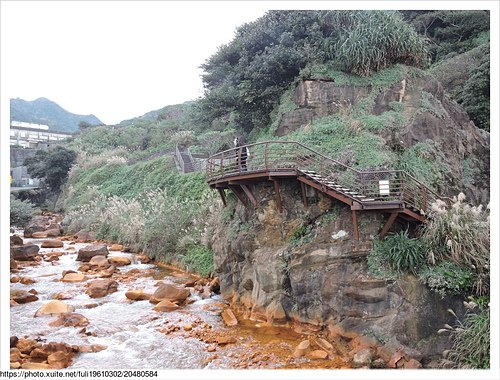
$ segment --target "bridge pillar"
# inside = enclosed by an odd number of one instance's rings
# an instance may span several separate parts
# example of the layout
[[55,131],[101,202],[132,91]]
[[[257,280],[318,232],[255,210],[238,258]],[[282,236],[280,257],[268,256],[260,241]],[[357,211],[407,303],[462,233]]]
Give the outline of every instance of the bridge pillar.
[[353,231],[353,236],[355,240],[359,240],[359,231],[357,217],[357,212],[356,210],[352,210],[351,213],[352,217]]

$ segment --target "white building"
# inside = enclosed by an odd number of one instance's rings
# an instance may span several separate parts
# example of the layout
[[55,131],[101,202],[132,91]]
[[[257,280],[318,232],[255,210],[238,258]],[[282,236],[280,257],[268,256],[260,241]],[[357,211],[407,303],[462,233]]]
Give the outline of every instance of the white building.
[[49,127],[46,125],[15,121],[11,121],[10,132],[10,145],[17,145],[26,148],[37,148],[48,145],[53,142],[59,141],[69,137],[74,136],[70,133],[49,131]]

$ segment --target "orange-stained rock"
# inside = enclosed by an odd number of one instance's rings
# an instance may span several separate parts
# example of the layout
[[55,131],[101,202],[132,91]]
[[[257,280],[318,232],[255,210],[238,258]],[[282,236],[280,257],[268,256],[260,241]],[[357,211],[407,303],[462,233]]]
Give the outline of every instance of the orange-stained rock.
[[62,241],[53,239],[51,240],[46,240],[42,242],[41,247],[42,248],[60,248],[64,246],[64,244]]
[[81,314],[72,312],[68,313],[61,314],[56,320],[55,320],[48,324],[53,327],[63,326],[68,327],[83,327],[88,326],[89,322],[87,318]]
[[19,282],[25,285],[27,285],[32,284],[36,282],[35,280],[29,277],[21,277]]
[[178,305],[168,300],[162,300],[161,302],[157,303],[153,309],[156,311],[161,312],[168,312],[173,311],[178,309],[179,307]]
[[418,361],[415,359],[411,358],[409,361],[405,361],[403,365],[403,368],[406,369],[417,369],[422,368],[422,364]]
[[46,363],[24,363],[21,365],[21,369],[36,370],[50,370],[55,369]]
[[159,287],[157,289],[151,297],[150,300],[151,303],[157,303],[163,300],[168,300],[174,302],[178,302],[183,303],[190,294],[189,290],[185,288],[178,287],[174,285],[164,283],[160,283]]
[[130,290],[125,293],[125,295],[128,299],[136,301],[143,300],[148,300],[151,298],[151,294],[145,292],[141,290]]
[[105,267],[109,267],[110,265],[109,261],[108,260],[105,256],[101,255],[97,255],[97,256],[92,257],[89,262],[90,265],[92,266]]
[[117,244],[113,244],[108,248],[110,252],[111,251],[122,251],[124,247],[122,246],[124,245]]
[[131,264],[131,260],[129,258],[125,257],[118,256],[114,256],[112,257],[108,257],[108,261],[113,265],[117,266],[125,266]]
[[217,344],[222,345],[228,344],[231,343],[235,343],[236,341],[236,339],[234,337],[230,336],[218,336],[216,339]]
[[76,260],[78,261],[82,261],[86,262],[90,261],[91,258],[99,255],[107,257],[109,253],[107,249],[107,246],[103,244],[92,244],[90,245],[80,249],[77,256]]
[[10,365],[10,369],[17,369],[21,368],[21,363],[17,362],[13,362],[11,361]]
[[50,354],[47,359],[48,364],[53,368],[58,369],[66,368],[70,365],[72,361],[73,356],[70,352],[57,351],[57,352]]
[[225,309],[225,310],[221,312],[221,316],[227,326],[234,326],[238,324],[238,321],[235,316],[232,310],[230,309]]
[[90,282],[86,292],[91,298],[98,298],[103,297],[109,294],[116,292],[118,288],[118,284],[115,280],[109,279],[101,279]]
[[22,304],[30,302],[33,302],[38,300],[37,296],[28,292],[24,290],[10,290],[10,299],[16,302],[17,303]]
[[64,313],[73,312],[74,311],[74,307],[63,302],[58,300],[52,300],[47,303],[40,308],[39,308],[35,314],[35,317],[37,317],[45,315],[55,315]]
[[58,237],[62,234],[61,233],[59,228],[51,228],[53,229],[48,229],[46,232],[47,237]]
[[63,277],[62,281],[65,282],[81,282],[85,280],[86,280],[86,276],[82,273],[68,273]]
[[73,297],[73,295],[69,293],[65,292],[59,292],[55,294],[53,298],[57,300],[61,300],[72,299]]
[[326,351],[322,350],[316,350],[309,352],[307,355],[308,358],[313,359],[325,359],[328,357],[328,353]]
[[16,346],[20,351],[20,352],[24,354],[28,354],[34,349],[41,346],[41,343],[40,343],[36,341],[37,340],[20,338],[17,343]]
[[35,232],[32,234],[32,238],[47,238],[47,234],[46,231],[37,231],[39,232]]
[[16,347],[14,347],[10,349],[10,362],[17,362],[21,360],[22,356],[21,351]]

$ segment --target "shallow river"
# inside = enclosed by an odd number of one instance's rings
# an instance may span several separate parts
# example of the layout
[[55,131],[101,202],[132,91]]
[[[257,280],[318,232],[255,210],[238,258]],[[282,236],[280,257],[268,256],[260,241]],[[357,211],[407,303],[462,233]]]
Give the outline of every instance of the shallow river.
[[[87,282],[69,283],[60,281],[64,270],[77,270],[81,263],[76,261],[77,251],[86,245],[82,243],[70,244],[64,241],[64,248],[40,248],[40,255],[59,251],[68,252],[54,262],[42,261],[36,266],[20,266],[16,276],[33,278],[36,282],[32,284],[11,283],[11,289],[34,290],[38,292],[39,301],[11,306],[11,336],[40,339],[44,342],[62,342],[73,345],[88,345],[97,344],[107,346],[105,350],[94,353],[83,353],[76,355],[69,369],[155,369],[212,368],[339,368],[343,364],[339,358],[324,360],[320,363],[304,358],[294,358],[292,354],[296,346],[304,337],[290,329],[262,326],[255,322],[245,321],[234,327],[225,327],[219,313],[227,306],[220,296],[204,299],[192,290],[190,298],[195,301],[172,312],[156,312],[149,301],[130,301],[124,296],[128,290],[140,289],[153,294],[159,281],[180,285],[190,275],[179,271],[164,269],[151,264],[143,264],[137,261],[135,255],[122,252],[110,252],[110,256],[125,256],[131,258],[132,264],[118,269],[123,272],[136,269],[154,273],[130,277],[126,282],[118,280],[119,284],[118,291],[101,298],[90,298],[85,292]],[[73,298],[62,301],[75,307],[75,312],[84,315],[90,322],[86,328],[76,327],[52,327],[48,324],[57,318],[52,316],[34,317],[35,312],[59,292],[70,293]],[[236,342],[225,345],[218,345],[214,342],[215,336],[232,336]],[[40,244],[44,239],[24,239],[24,243]],[[68,247],[74,247],[75,251],[68,251]]]

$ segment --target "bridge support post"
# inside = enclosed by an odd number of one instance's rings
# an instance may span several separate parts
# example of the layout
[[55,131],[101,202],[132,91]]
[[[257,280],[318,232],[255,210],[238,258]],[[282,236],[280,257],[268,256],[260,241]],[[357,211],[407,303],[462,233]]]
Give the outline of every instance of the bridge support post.
[[384,226],[379,235],[380,239],[383,239],[394,223],[398,215],[398,212],[392,212],[390,216]]
[[239,187],[234,185],[229,185],[229,187],[240,201],[245,207],[247,206],[247,202],[245,198],[243,193]]
[[308,206],[307,194],[306,187],[305,183],[301,181],[299,181],[300,183],[302,198],[303,203],[305,208],[309,207]]
[[356,210],[352,210],[351,213],[352,217],[353,231],[353,236],[355,240],[359,240],[359,231],[357,217],[357,212]]
[[222,202],[225,208],[226,207],[227,207],[226,199],[225,197],[225,193],[223,189],[219,188],[217,189],[220,195]]
[[278,180],[273,180],[275,193],[276,193],[276,199],[278,208],[280,213],[284,212],[283,211],[282,200],[280,192],[280,188]]
[[250,188],[246,185],[243,185],[242,183],[241,187],[255,208],[259,207],[257,201]]

